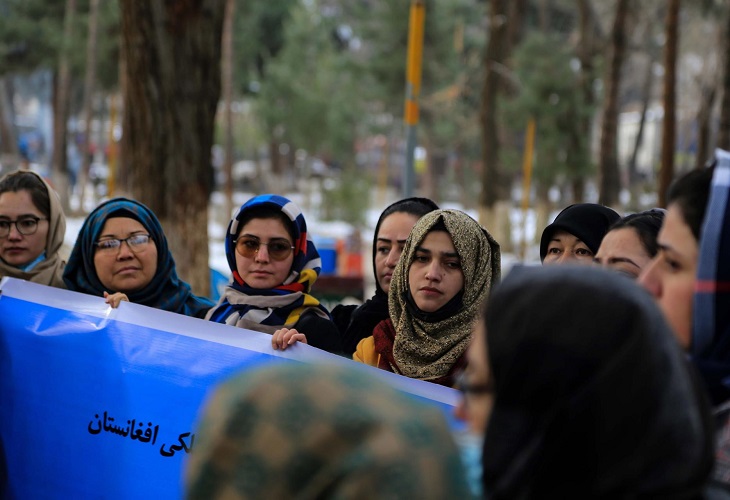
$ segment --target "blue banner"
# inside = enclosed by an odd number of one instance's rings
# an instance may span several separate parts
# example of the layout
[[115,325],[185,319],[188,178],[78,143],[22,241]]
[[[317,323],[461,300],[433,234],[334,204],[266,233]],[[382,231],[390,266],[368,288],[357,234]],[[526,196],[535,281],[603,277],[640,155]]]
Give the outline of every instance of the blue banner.
[[268,335],[123,302],[118,309],[112,309],[100,298],[7,278],[0,283],[0,439],[4,460],[6,498],[92,498],[123,499],[134,498],[177,499],[182,497],[182,473],[185,457],[195,446],[195,420],[211,388],[235,372],[275,362],[339,363],[380,376],[403,392],[437,405],[450,417],[459,395],[452,389],[391,374],[298,343],[283,352],[272,350]]

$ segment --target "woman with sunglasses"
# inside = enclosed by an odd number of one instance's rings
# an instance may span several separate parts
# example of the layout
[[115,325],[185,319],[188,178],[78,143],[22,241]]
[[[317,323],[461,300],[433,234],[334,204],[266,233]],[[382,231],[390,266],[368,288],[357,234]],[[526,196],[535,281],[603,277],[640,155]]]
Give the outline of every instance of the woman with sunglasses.
[[285,348],[284,339],[290,344],[298,340],[330,352],[341,353],[340,335],[327,310],[309,293],[321,270],[321,260],[315,246],[308,238],[306,222],[299,207],[285,197],[269,194],[256,196],[241,206],[229,223],[225,241],[226,256],[233,278],[215,307],[208,312],[206,319],[243,328],[272,334],[272,343],[275,348]]
[[193,295],[189,285],[177,276],[174,259],[170,251],[160,222],[150,209],[137,201],[123,198],[115,198],[101,204],[88,215],[80,231],[63,275],[64,280],[69,290],[105,297],[107,302],[115,308],[124,300],[168,311],[195,317],[203,317],[213,304],[209,299]]
[[19,170],[7,174],[0,179],[0,278],[7,276],[65,289],[62,277],[64,262],[59,253],[63,245],[66,227],[66,221],[57,193],[36,173],[25,170]]

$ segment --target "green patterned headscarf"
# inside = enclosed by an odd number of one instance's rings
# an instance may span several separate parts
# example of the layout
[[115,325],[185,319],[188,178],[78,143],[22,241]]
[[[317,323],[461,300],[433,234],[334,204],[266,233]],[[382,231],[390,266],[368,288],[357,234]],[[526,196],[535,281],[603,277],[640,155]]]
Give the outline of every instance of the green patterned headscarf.
[[[431,380],[446,376],[465,352],[470,342],[472,324],[478,315],[482,304],[488,295],[491,286],[499,281],[501,274],[501,256],[499,244],[477,221],[462,211],[450,209],[432,211],[423,216],[412,229],[398,264],[394,270],[390,286],[389,301],[390,316],[396,333],[393,348],[393,356],[399,373],[412,378]],[[441,220],[451,237],[461,262],[464,279],[462,306],[452,315],[439,321],[428,322],[413,315],[406,304],[409,287],[408,278],[410,266],[414,259],[417,247],[422,243],[426,236]]]
[[188,499],[272,499],[379,498],[426,499],[469,498],[469,492],[459,454],[442,412],[386,385],[363,370],[333,366],[321,366],[287,363],[240,374],[219,387],[207,404],[196,434],[195,447],[186,468],[186,495]]

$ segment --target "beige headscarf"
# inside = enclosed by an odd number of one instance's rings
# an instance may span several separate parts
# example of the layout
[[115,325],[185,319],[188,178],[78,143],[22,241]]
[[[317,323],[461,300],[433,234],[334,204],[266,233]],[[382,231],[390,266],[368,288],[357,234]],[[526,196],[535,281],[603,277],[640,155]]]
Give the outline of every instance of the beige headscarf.
[[[393,348],[393,356],[399,372],[408,377],[429,380],[446,376],[465,352],[470,342],[472,323],[478,315],[481,305],[486,298],[492,285],[498,282],[501,276],[501,256],[499,244],[479,223],[465,213],[458,210],[446,209],[434,211],[423,216],[413,228],[405,244],[402,256],[393,273],[389,296],[389,312],[396,333]],[[453,315],[437,322],[427,322],[414,316],[406,306],[406,296],[409,290],[408,272],[417,248],[431,230],[441,219],[444,223],[460,258],[464,277],[463,306]]]
[[49,226],[45,249],[46,259],[38,264],[29,271],[23,271],[0,260],[0,278],[7,276],[61,288],[66,288],[62,276],[65,263],[59,254],[64,242],[66,227],[66,220],[58,194],[42,177],[34,172],[26,170],[20,170],[7,174],[3,179],[15,175],[34,175],[42,182],[48,191],[50,203]]

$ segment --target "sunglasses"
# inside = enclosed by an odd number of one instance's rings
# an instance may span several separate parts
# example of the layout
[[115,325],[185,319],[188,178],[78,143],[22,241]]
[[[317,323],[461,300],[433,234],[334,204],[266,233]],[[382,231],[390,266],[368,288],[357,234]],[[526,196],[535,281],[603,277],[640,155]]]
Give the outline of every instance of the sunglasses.
[[259,251],[261,246],[266,246],[269,256],[274,260],[280,261],[284,260],[291,254],[295,247],[286,239],[272,239],[267,243],[263,243],[258,239],[250,237],[241,237],[233,241],[237,252],[242,256],[248,258],[254,258]]

